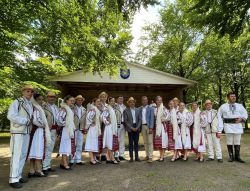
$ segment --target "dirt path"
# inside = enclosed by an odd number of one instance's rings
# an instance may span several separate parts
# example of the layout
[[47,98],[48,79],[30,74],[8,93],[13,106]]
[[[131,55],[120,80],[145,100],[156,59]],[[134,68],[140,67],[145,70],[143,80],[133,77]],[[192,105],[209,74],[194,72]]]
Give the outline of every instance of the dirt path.
[[[56,168],[56,172],[52,173],[46,178],[35,178],[30,180],[21,190],[29,191],[30,190],[49,190],[47,191],[62,190],[72,191],[79,190],[96,190],[101,191],[112,190],[116,191],[119,190],[148,190],[146,191],[153,190],[161,191],[170,190],[198,190],[196,191],[207,190],[211,191],[216,190],[221,191],[225,190],[230,191],[250,190],[250,135],[245,134],[242,140],[242,158],[247,162],[246,164],[232,163],[226,162],[227,154],[225,146],[225,136],[222,137],[224,163],[221,164],[216,161],[200,163],[193,161],[193,156],[191,155],[188,162],[178,161],[174,163],[170,162],[171,157],[171,153],[166,153],[166,158],[165,162],[161,163],[155,161],[151,165],[145,162],[135,163],[131,163],[124,161],[117,166],[104,164],[93,166],[87,164],[83,166],[75,166],[72,171],[64,171],[58,168],[59,159],[54,160],[54,168]],[[1,162],[0,167],[0,190],[12,190],[8,185],[9,161],[9,157],[8,144],[0,144],[0,158]],[[88,162],[87,154],[84,152],[84,160]],[[154,152],[154,159],[158,158],[158,152]],[[143,159],[144,152],[140,150],[140,155]],[[25,169],[25,175],[28,171],[28,163]]]

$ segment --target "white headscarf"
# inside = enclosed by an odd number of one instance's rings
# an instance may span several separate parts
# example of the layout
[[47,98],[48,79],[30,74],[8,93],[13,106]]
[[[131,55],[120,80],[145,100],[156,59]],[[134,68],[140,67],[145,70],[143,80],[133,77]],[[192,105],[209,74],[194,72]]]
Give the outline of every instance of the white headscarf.
[[109,111],[111,124],[112,125],[112,129],[113,135],[117,135],[117,120],[115,112],[113,108],[111,108],[113,107],[109,105],[107,106]]
[[42,119],[44,126],[45,130],[46,146],[48,147],[51,143],[51,136],[49,127],[45,113],[43,109],[33,97],[32,96],[31,101],[36,109],[39,111],[40,116]]
[[163,109],[164,109],[163,103],[162,102],[160,106],[158,107],[160,108],[157,108],[156,123],[156,136],[159,137],[161,136],[162,130],[162,117],[164,113]]
[[61,107],[65,109],[66,111],[66,117],[65,128],[67,128],[70,138],[73,138],[74,136],[75,125],[74,122],[74,114],[71,108],[64,102],[62,102],[61,105]]
[[200,114],[201,112],[199,108],[195,111],[194,116],[194,123],[193,138],[193,146],[194,148],[198,148],[200,144],[201,133],[200,122]]
[[176,109],[175,108],[170,111],[171,116],[170,120],[173,126],[173,139],[176,140],[178,135],[178,125],[176,113]]

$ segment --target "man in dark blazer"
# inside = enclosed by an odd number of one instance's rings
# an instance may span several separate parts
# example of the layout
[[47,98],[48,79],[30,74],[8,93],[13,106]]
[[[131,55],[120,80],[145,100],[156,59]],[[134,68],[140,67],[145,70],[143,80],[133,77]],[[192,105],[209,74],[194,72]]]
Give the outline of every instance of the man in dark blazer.
[[124,125],[127,132],[128,130],[129,144],[129,148],[130,162],[133,162],[133,149],[135,153],[135,161],[140,162],[140,160],[138,154],[138,148],[139,136],[141,125],[141,115],[139,109],[135,107],[135,99],[132,97],[130,97],[127,102],[128,103],[128,107],[124,110],[123,114],[124,118]]
[[141,132],[142,132],[143,137],[146,156],[145,160],[146,160],[150,163],[152,163],[153,151],[153,130],[155,117],[154,116],[154,108],[150,107],[148,104],[148,98],[145,96],[143,96],[141,100],[142,101],[142,105],[139,109],[142,120]]

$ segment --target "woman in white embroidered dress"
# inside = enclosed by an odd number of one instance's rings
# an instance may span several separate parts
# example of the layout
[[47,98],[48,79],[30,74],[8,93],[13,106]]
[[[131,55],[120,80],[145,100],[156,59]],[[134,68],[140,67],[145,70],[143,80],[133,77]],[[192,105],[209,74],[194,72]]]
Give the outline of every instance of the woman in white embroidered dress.
[[177,109],[174,107],[175,105],[173,100],[170,100],[168,105],[169,107],[169,115],[167,120],[169,121],[168,126],[167,124],[168,130],[168,143],[169,149],[167,150],[174,150],[174,154],[171,160],[173,162],[179,159],[178,151],[181,150],[182,150],[182,146],[181,137],[180,129],[177,122]]
[[161,162],[165,161],[164,160],[164,156],[166,148],[167,150],[168,144],[168,137],[167,133],[166,124],[165,123],[167,119],[169,114],[167,110],[163,105],[162,98],[161,96],[157,96],[155,100],[156,102],[156,107],[154,111],[155,116],[156,120],[155,124],[154,147],[155,150],[159,150],[160,154],[160,158],[156,161]]
[[93,101],[93,103],[90,108],[87,114],[86,122],[86,126],[85,129],[87,130],[87,134],[85,147],[85,151],[89,152],[90,158],[90,164],[95,165],[100,163],[96,158],[96,156],[99,152],[99,140],[98,138],[101,134],[101,116],[100,111],[101,107],[101,103],[99,98],[95,98]]
[[201,112],[197,103],[195,102],[193,103],[192,104],[192,113],[194,118],[193,129],[193,147],[195,150],[196,156],[195,161],[205,162],[204,161],[203,153],[207,152],[206,151],[205,138],[205,128],[207,125],[207,118],[205,113]]
[[29,160],[30,158],[30,170],[28,176],[29,178],[34,177],[43,177],[45,176],[43,172],[42,171],[42,160],[44,159],[45,153],[45,147],[49,145],[51,141],[50,134],[50,132],[45,114],[41,106],[42,106],[43,102],[43,97],[40,93],[36,93],[31,100],[33,104],[34,108],[33,113],[33,125],[31,134],[30,145],[28,155]]
[[107,106],[104,110],[101,115],[103,123],[105,124],[105,127],[103,137],[103,146],[104,150],[105,148],[107,149],[106,158],[106,163],[117,164],[118,164],[114,157],[113,152],[117,151],[119,148],[118,144],[117,127],[117,121],[116,114],[112,106],[115,102],[115,98],[110,97],[108,100],[108,104]]
[[60,168],[64,169],[65,170],[69,170],[71,169],[69,165],[69,156],[74,157],[75,151],[75,147],[74,132],[75,128],[74,119],[74,114],[72,110],[75,101],[73,96],[67,95],[69,96],[66,96],[61,104],[61,106],[60,110],[58,114],[57,121],[58,126],[62,127],[61,141],[60,142],[59,154],[63,156],[61,161]]
[[193,123],[193,117],[192,113],[188,112],[185,106],[185,104],[184,102],[180,102],[179,105],[179,111],[177,112],[177,116],[178,126],[180,131],[182,144],[184,152],[184,155],[183,160],[186,161],[188,160],[188,150],[192,149],[191,148],[191,144],[190,129],[189,129],[190,127]]

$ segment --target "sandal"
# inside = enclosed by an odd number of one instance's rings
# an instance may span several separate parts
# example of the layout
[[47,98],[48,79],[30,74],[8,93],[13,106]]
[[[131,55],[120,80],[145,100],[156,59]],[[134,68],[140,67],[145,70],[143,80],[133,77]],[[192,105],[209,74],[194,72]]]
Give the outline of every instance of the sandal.
[[91,166],[92,165],[96,165],[97,163],[94,159],[94,163],[93,161],[90,161]]
[[172,157],[171,162],[175,162],[177,159],[178,158],[173,158]]
[[35,172],[35,177],[46,177],[46,175],[42,172]]
[[203,158],[198,161],[200,162],[204,162],[205,161],[204,158]]
[[200,159],[200,157],[196,158],[195,157],[194,161],[199,161]]
[[61,164],[60,163],[60,168],[64,170],[71,170],[70,166],[65,166]]
[[161,158],[156,161],[161,162],[165,161],[164,160],[164,157],[162,160]]
[[116,164],[114,165],[120,164],[115,160],[114,160],[110,162],[112,163],[110,164]]
[[95,160],[97,164],[103,164],[98,160],[97,159]]

